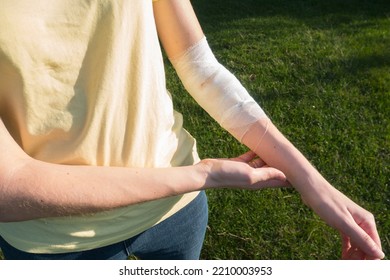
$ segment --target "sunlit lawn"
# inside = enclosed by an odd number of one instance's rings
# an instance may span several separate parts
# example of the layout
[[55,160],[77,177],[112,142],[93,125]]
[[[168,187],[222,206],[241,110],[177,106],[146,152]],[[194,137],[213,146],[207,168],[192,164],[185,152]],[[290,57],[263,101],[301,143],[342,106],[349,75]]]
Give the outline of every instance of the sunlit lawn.
[[[210,44],[219,60],[237,76],[266,111],[273,121],[325,176],[333,185],[375,214],[385,253],[390,253],[390,239],[389,141],[390,55],[390,1],[363,1],[279,0],[275,1],[259,0],[193,0],[194,5]],[[209,191],[210,221],[202,258],[207,259],[336,259],[340,257],[340,241],[338,232],[327,226],[302,203],[297,192],[285,189],[254,192],[225,190]],[[214,123],[186,94],[169,66],[168,71],[168,83],[178,109],[185,115],[185,127],[198,139],[198,148],[202,157],[231,157],[247,150]]]

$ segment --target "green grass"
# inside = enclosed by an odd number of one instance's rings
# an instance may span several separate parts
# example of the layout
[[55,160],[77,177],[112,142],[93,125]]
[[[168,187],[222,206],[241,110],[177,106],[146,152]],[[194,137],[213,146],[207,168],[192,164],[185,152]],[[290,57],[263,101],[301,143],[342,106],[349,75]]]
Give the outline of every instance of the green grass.
[[[390,254],[389,136],[390,60],[390,3],[386,1],[368,1],[272,0],[194,0],[193,3],[210,44],[219,60],[237,76],[283,132],[310,160],[333,185],[373,213],[376,217],[384,251]],[[338,232],[327,226],[301,202],[297,191],[284,189],[253,192],[226,190],[208,191],[210,210],[210,222],[202,255],[202,259],[339,259],[341,246]],[[198,139],[198,149],[201,157],[232,157],[246,150],[223,130],[186,94],[169,65],[167,66],[168,87],[173,94],[176,108],[184,114],[186,128]]]
[[[390,224],[389,155],[390,131],[389,127],[390,75],[390,2],[386,0],[346,0],[342,1],[328,0],[192,0],[210,44],[219,60],[237,76],[287,137],[299,148],[332,184],[375,215],[385,253],[390,254]],[[326,225],[301,202],[298,193],[291,189],[274,189],[254,192],[229,190],[208,191],[210,210],[209,226],[202,255],[202,259],[338,259],[340,255],[340,241],[338,233]],[[171,67],[167,64],[168,87],[173,95],[176,109],[184,114],[185,126],[197,139],[200,157],[231,157],[247,150],[219,127],[185,92]]]

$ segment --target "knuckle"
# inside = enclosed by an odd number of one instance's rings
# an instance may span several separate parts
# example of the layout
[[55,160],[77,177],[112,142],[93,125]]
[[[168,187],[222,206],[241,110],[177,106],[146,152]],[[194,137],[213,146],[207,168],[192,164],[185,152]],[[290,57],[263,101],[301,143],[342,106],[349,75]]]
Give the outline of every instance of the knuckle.
[[369,212],[368,211],[366,215],[367,219],[367,220],[371,221],[375,221],[375,218],[373,213]]

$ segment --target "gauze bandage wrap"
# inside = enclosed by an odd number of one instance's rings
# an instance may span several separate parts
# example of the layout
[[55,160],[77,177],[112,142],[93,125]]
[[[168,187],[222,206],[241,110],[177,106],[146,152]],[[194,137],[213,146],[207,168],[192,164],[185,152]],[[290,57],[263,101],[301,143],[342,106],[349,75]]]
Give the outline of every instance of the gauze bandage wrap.
[[268,118],[264,112],[232,73],[231,73],[217,61],[208,44],[206,38],[204,38],[189,49],[183,54],[177,58],[170,59],[179,77],[183,83],[186,89],[192,96],[207,112],[212,117],[224,128],[228,131],[240,141],[252,124],[261,118]]

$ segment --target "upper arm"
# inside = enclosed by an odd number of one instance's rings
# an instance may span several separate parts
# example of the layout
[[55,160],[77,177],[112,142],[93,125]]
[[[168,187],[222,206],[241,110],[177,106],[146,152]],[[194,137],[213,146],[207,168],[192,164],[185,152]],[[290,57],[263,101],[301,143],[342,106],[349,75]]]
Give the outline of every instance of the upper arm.
[[176,57],[203,38],[204,36],[203,32],[190,2],[190,0],[161,0],[153,3],[154,7],[154,14],[159,37],[166,52],[168,57],[172,58]]

